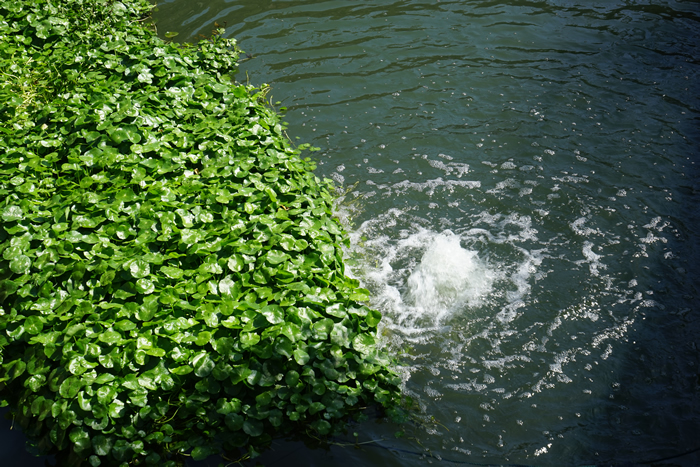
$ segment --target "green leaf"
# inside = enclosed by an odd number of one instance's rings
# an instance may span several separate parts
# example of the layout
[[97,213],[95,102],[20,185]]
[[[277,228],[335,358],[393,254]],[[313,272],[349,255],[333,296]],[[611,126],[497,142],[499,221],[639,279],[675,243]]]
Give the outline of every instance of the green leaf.
[[69,439],[73,442],[75,453],[81,453],[87,451],[92,447],[89,435],[82,427],[74,427],[69,434]]
[[171,279],[179,279],[183,277],[184,273],[185,272],[181,269],[174,267],[166,266],[164,266],[160,268],[161,272]]
[[311,424],[312,428],[313,428],[321,435],[326,435],[330,433],[331,426],[329,422],[325,420],[317,420]]
[[367,334],[358,334],[352,341],[353,348],[362,354],[366,355],[371,353],[375,351],[376,345],[376,341],[371,335]]
[[132,143],[136,143],[140,142],[141,138],[136,127],[132,125],[126,125],[106,130],[112,140],[116,143],[119,144],[125,141],[128,141]]
[[116,344],[121,342],[122,338],[120,333],[113,331],[105,331],[99,335],[98,340],[101,342],[112,345]]
[[129,320],[125,319],[126,320],[121,320],[115,323],[114,326],[117,329],[121,331],[129,331],[137,328],[137,325],[133,322]]
[[33,315],[26,318],[24,324],[25,333],[26,332],[32,335],[36,335],[40,333],[43,329],[44,325],[44,319],[35,315]]
[[276,265],[285,261],[285,260],[289,259],[289,255],[285,253],[278,250],[269,250],[266,257],[267,262],[273,265]]
[[221,280],[218,285],[219,290],[221,294],[229,297],[237,300],[240,295],[240,288],[238,284],[228,277]]
[[236,255],[229,258],[227,264],[228,268],[233,272],[239,272],[243,270],[244,266],[246,266],[246,264],[242,257],[240,255]]
[[251,347],[258,343],[260,340],[260,335],[253,333],[243,333],[240,335],[240,339],[243,350],[244,349]]
[[236,413],[228,413],[224,419],[226,426],[233,432],[235,432],[242,429],[245,421],[244,417]]
[[325,318],[314,323],[313,327],[314,337],[319,340],[324,340],[328,339],[328,334],[332,331],[334,324],[333,320],[329,318]]
[[141,293],[147,295],[152,293],[155,291],[155,287],[154,283],[150,280],[145,278],[143,278],[136,281],[136,290]]
[[350,332],[347,327],[339,323],[335,323],[331,332],[330,337],[332,343],[339,346],[344,347],[350,347]]
[[97,365],[87,361],[83,356],[79,355],[74,355],[69,361],[67,367],[68,371],[73,374],[77,376],[83,374],[89,369]]
[[279,324],[284,322],[284,312],[280,306],[276,305],[268,305],[262,308],[261,312],[268,322],[272,324]]
[[309,355],[305,350],[297,348],[298,349],[295,349],[293,353],[295,361],[300,365],[305,365],[310,361],[310,357]]
[[147,277],[150,273],[150,265],[145,261],[141,259],[138,259],[131,262],[129,266],[130,271],[132,276],[137,279]]
[[203,346],[209,343],[212,337],[212,333],[208,331],[199,332],[195,340],[195,344],[199,346]]
[[4,208],[2,212],[2,217],[5,222],[10,222],[22,220],[24,219],[24,214],[22,209],[18,206],[13,205],[9,205]]
[[194,372],[196,376],[201,377],[205,377],[209,375],[215,367],[215,363],[207,353],[201,353],[194,357],[192,364],[194,368]]
[[172,368],[171,367],[170,372],[176,375],[178,375],[183,376],[193,372],[194,370],[195,369],[188,365],[184,365],[178,367]]
[[67,399],[71,399],[75,397],[78,393],[82,385],[79,379],[75,377],[71,376],[63,381],[59,387],[59,394],[63,397]]
[[286,336],[290,341],[294,343],[298,340],[302,339],[301,329],[296,323],[286,322],[282,324],[280,329],[280,333]]
[[292,358],[294,349],[291,341],[285,337],[281,335],[278,339],[275,345],[275,351],[280,354],[288,358]]
[[30,271],[31,262],[30,258],[24,255],[20,255],[14,259],[10,263],[10,270],[16,274],[20,274],[21,275],[26,274]]
[[111,437],[107,437],[103,435],[96,435],[92,440],[92,445],[95,453],[99,456],[107,456],[110,452],[113,445],[113,440]]
[[191,455],[194,461],[200,461],[204,460],[211,455],[217,454],[219,450],[209,446],[197,446],[192,450]]
[[289,370],[291,371],[288,371],[285,377],[285,383],[290,387],[295,387],[299,380],[299,373],[293,370]]
[[264,430],[264,426],[262,422],[258,420],[252,419],[247,419],[243,424],[243,431],[250,436],[255,437],[260,436]]

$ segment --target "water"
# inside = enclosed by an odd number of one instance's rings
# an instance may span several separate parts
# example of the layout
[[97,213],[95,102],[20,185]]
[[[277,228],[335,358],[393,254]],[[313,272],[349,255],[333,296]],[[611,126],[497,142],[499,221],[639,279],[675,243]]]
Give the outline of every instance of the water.
[[179,31],[178,40],[193,40],[200,34],[209,35],[218,21],[252,58],[242,61],[238,80],[272,84],[272,102],[287,108],[288,134],[317,147],[318,175],[331,178],[348,190],[337,209],[351,231],[352,247],[347,253],[349,271],[373,292],[372,305],[383,312],[382,342],[400,359],[406,394],[412,396],[423,415],[418,423],[404,427],[371,422],[356,427],[358,446],[351,432],[328,450],[312,450],[294,442],[278,441],[262,461],[269,465],[423,465],[429,463],[560,465],[643,463],[674,456],[658,465],[700,465],[700,444],[700,323],[698,310],[700,114],[700,6],[694,1],[514,1],[267,1],[174,0],[161,2],[156,16],[159,32]]
[[[329,177],[348,190],[337,209],[350,227],[352,246],[347,253],[349,270],[373,292],[373,305],[383,312],[382,342],[401,360],[406,393],[414,398],[424,417],[400,439],[393,438],[398,426],[369,423],[356,428],[360,441],[381,440],[355,449],[337,446],[325,452],[282,443],[264,459],[270,464],[371,465],[420,465],[440,459],[465,463],[515,463],[534,465],[641,463],[700,449],[700,360],[698,350],[698,214],[700,7],[692,1],[514,1],[199,1],[163,1],[156,16],[159,32],[179,31],[178,41],[209,34],[217,21],[253,58],[242,61],[239,80],[272,85],[272,102],[287,108],[288,134],[317,147],[318,175]],[[681,466],[700,463],[698,452],[667,461]]]

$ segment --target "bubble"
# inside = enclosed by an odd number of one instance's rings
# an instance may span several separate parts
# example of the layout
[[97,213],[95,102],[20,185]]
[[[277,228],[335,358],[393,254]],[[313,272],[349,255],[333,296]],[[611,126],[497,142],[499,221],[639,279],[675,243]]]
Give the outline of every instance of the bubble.
[[459,237],[450,231],[446,231],[433,239],[417,267],[411,274],[407,282],[410,298],[415,308],[414,312],[432,316],[437,324],[457,308],[478,306],[491,289],[494,276],[479,258],[476,252],[462,248]]

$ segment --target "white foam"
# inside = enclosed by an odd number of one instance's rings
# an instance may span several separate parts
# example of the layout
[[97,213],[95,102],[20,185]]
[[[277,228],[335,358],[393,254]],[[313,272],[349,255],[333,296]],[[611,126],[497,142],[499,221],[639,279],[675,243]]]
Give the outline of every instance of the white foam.
[[455,311],[467,307],[479,306],[490,291],[495,277],[483,261],[478,258],[477,252],[464,249],[460,244],[460,238],[449,230],[434,237],[421,259],[420,263],[413,271],[407,281],[409,295],[414,308],[413,312],[431,316],[435,324],[438,324]]
[[359,279],[372,293],[371,305],[384,313],[383,326],[391,332],[397,331],[410,342],[427,341],[445,326],[467,326],[475,320],[494,319],[505,324],[515,320],[526,305],[532,279],[537,273],[543,250],[532,252],[518,245],[536,239],[536,232],[529,217],[514,215],[491,215],[485,212],[472,219],[468,226],[456,233],[451,230],[438,232],[421,226],[431,224],[399,209],[391,209],[382,215],[367,221],[351,233],[350,267],[348,272]]

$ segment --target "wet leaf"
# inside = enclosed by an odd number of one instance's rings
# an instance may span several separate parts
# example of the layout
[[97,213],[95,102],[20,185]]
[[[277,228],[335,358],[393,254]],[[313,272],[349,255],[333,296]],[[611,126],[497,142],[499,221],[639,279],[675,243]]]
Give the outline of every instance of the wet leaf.
[[24,255],[19,255],[10,262],[10,270],[16,274],[20,274],[21,275],[26,274],[30,271],[31,262],[30,258]]
[[67,399],[71,399],[75,397],[82,386],[79,379],[75,377],[71,376],[62,382],[59,388],[59,394],[63,397]]
[[284,322],[284,312],[280,306],[276,305],[269,305],[262,308],[261,312],[268,322],[272,324],[279,324]]
[[27,333],[32,335],[36,335],[40,333],[43,329],[44,325],[44,319],[38,316],[33,315],[26,318],[24,324],[24,328]]
[[2,218],[5,222],[9,222],[18,221],[24,219],[24,214],[22,209],[18,206],[13,205],[9,205],[4,208],[2,212]]
[[132,261],[129,267],[132,276],[137,279],[145,277],[150,274],[150,265],[146,261],[139,259]]
[[171,279],[179,279],[183,277],[184,273],[185,272],[181,269],[174,267],[166,266],[164,266],[160,268],[161,272]]

